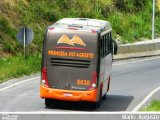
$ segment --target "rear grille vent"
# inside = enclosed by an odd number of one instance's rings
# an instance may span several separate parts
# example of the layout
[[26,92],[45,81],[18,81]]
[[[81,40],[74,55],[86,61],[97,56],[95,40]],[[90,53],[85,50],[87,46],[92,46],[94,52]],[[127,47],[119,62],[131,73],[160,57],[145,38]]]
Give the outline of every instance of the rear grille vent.
[[68,67],[83,68],[89,68],[90,65],[90,61],[88,60],[81,60],[71,59],[57,58],[51,58],[50,61],[51,65],[54,66],[61,66]]

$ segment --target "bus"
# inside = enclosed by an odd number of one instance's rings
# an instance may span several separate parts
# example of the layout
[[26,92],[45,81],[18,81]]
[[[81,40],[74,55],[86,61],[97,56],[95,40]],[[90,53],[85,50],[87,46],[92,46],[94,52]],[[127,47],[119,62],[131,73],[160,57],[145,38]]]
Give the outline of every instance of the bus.
[[45,99],[45,103],[46,107],[50,107],[56,101],[79,101],[88,102],[92,104],[96,108],[100,106],[101,99],[104,97],[109,90],[109,88],[111,77],[111,69],[112,65],[113,55],[117,53],[117,46],[116,42],[112,38],[112,29],[110,23],[107,21],[95,19],[83,18],[65,18],[60,20],[46,29],[43,45],[42,60],[41,78],[40,91],[40,97]]

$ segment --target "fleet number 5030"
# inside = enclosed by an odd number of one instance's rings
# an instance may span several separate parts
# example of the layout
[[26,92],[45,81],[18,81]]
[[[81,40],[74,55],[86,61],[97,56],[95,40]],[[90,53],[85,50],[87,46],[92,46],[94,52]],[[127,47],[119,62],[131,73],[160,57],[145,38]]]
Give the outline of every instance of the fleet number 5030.
[[79,80],[81,79],[77,80],[77,85],[88,86],[90,85],[90,80]]

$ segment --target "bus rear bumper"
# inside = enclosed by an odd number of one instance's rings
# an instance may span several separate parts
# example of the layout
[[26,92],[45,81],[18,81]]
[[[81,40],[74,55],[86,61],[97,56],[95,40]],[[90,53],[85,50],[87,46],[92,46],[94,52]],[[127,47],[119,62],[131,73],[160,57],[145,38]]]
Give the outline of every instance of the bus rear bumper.
[[41,85],[40,86],[40,97],[43,98],[47,98],[59,100],[70,101],[85,101],[92,102],[96,102],[97,100],[98,89],[91,90],[87,91],[76,91],[66,90],[62,90],[50,88],[45,87]]

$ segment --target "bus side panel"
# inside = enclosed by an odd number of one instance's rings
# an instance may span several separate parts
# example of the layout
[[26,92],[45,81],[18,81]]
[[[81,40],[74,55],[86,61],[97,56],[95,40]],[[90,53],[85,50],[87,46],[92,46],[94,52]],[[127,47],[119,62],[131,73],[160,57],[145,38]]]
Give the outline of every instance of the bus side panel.
[[100,95],[104,96],[106,93],[108,89],[109,80],[108,82],[111,73],[112,61],[112,48],[110,47],[111,39],[111,35],[110,37],[111,32],[110,31],[104,34],[101,33],[100,36],[100,40],[99,38],[100,42],[99,41],[100,45],[100,48],[99,46],[100,50],[99,54],[100,56],[99,55],[100,62],[100,66],[99,79],[101,80],[99,80],[101,85],[100,85],[102,92],[101,90],[102,94]]
[[[48,35],[48,28],[46,28],[46,29],[43,42],[43,46],[42,50],[43,48],[42,53],[42,58],[41,62],[42,60],[41,65],[41,73],[42,71],[42,70],[45,66],[46,68],[47,59],[46,58],[47,56],[46,51],[47,53],[46,48],[46,44],[47,40],[46,42]],[[40,74],[42,75],[42,73]],[[42,77],[43,76],[41,76],[41,77]]]
[[112,61],[112,54],[108,54],[102,61],[104,62],[102,63],[104,72],[102,73],[104,73],[103,76],[103,83],[102,96],[104,96],[106,94],[107,90],[109,77],[111,73]]

